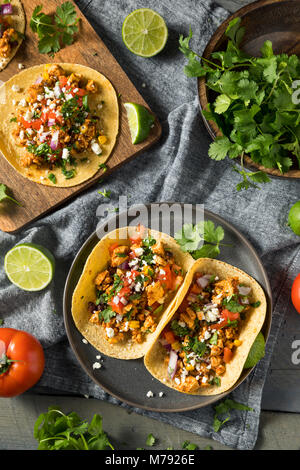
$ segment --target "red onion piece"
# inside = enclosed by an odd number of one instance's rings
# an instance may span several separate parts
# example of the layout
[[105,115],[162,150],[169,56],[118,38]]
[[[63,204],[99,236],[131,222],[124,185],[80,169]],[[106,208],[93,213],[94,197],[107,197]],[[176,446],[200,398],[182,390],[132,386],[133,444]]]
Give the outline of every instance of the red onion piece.
[[129,269],[129,265],[127,261],[124,262],[120,265],[117,267],[123,270],[127,270]]
[[59,131],[57,131],[53,134],[50,144],[50,146],[52,150],[57,150],[58,146],[58,143]]
[[4,4],[0,6],[0,13],[3,15],[11,15],[13,12],[13,8],[11,4],[9,3],[5,4]]
[[251,289],[251,287],[243,286],[238,286],[239,294],[242,295],[248,295],[250,293]]
[[40,84],[42,81],[43,80],[41,76],[40,77],[39,76],[35,82],[35,84]]
[[209,284],[209,280],[211,277],[211,275],[205,275],[197,279],[197,281],[196,281],[198,285],[204,289]]
[[48,127],[54,126],[56,122],[55,119],[51,118],[49,118],[48,123]]
[[178,358],[177,353],[173,350],[170,351],[170,356],[168,366],[168,373],[169,377],[173,380],[177,369],[177,364]]
[[188,303],[189,302],[193,302],[197,301],[197,295],[192,293],[190,293],[187,298]]

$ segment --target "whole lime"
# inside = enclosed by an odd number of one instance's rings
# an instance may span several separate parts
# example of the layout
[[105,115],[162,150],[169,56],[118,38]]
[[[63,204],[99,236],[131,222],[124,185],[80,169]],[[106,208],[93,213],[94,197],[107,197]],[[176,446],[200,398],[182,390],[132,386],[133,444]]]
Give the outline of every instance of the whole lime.
[[300,200],[299,200],[292,206],[289,212],[288,219],[288,224],[293,231],[296,235],[300,236]]

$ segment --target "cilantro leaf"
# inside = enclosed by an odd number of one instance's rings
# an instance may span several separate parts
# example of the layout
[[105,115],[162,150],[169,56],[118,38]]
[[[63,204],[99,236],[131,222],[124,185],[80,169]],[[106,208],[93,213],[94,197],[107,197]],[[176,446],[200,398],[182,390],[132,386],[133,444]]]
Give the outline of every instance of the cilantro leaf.
[[8,189],[6,185],[2,183],[0,183],[0,202],[1,202],[6,199],[11,201],[20,206],[22,205],[16,200],[7,194],[7,191]]
[[253,409],[243,404],[237,402],[231,399],[225,399],[224,401],[219,403],[215,408],[215,413],[214,417],[213,428],[215,432],[218,432],[224,424],[230,420],[231,414],[230,416],[230,411],[234,409],[244,411],[253,411]]
[[150,433],[147,438],[146,443],[147,446],[153,446],[155,444],[156,440],[157,439],[153,436],[154,435]]
[[[219,246],[224,237],[224,229],[220,226],[215,227],[212,221],[207,220],[202,223],[199,223],[195,225],[191,224],[184,224],[182,230],[176,233],[174,237],[182,250],[190,252],[195,259],[205,257],[216,258],[220,252]],[[201,242],[205,242],[202,247],[198,248]]]
[[38,37],[38,48],[40,53],[45,54],[53,55],[60,50],[62,45],[69,45],[73,43],[74,39],[74,35],[78,30],[78,26],[79,19],[76,15],[76,10],[73,4],[69,0],[57,7],[55,15],[46,15],[43,11],[43,5],[38,5],[34,10],[30,22],[30,26],[33,32],[37,33]]

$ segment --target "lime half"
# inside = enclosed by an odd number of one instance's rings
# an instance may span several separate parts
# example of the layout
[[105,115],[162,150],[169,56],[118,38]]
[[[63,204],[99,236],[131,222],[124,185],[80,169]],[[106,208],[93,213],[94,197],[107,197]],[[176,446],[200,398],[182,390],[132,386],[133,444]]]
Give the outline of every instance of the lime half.
[[4,262],[5,271],[10,281],[21,289],[28,291],[38,291],[44,289],[51,281],[53,277],[55,265],[55,261],[53,255],[45,248],[39,245],[27,243],[17,245],[7,252]]
[[296,235],[300,236],[300,201],[298,201],[292,206],[289,212],[288,219],[288,224]]
[[126,17],[123,23],[122,32],[122,39],[128,49],[135,54],[144,57],[151,57],[159,53],[165,46],[168,36],[168,30],[164,19],[156,12],[148,8],[136,9]]
[[124,105],[127,112],[128,121],[132,140],[132,144],[136,144],[141,142],[147,138],[150,132],[151,127],[155,120],[154,116],[143,106],[139,104],[135,103],[125,103]]

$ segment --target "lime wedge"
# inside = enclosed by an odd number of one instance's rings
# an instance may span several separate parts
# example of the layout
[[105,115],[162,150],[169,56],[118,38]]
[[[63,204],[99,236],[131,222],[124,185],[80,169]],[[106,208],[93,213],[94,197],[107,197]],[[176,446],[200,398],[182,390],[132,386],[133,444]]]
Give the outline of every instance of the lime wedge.
[[135,54],[144,57],[151,57],[159,53],[165,46],[168,36],[168,30],[164,19],[156,12],[148,8],[136,9],[126,17],[123,23],[122,32],[122,39],[128,49]]
[[28,291],[38,291],[44,289],[51,281],[53,277],[55,265],[55,261],[53,255],[45,248],[39,245],[27,243],[17,245],[7,252],[4,262],[5,271],[10,281],[21,289]]
[[252,345],[245,363],[243,367],[247,369],[253,367],[264,357],[265,353],[265,342],[263,334],[259,332],[253,344]]
[[154,116],[143,106],[139,104],[135,103],[125,103],[124,105],[127,112],[128,121],[132,140],[132,144],[136,144],[141,142],[147,138],[150,132],[151,127],[155,120]]

